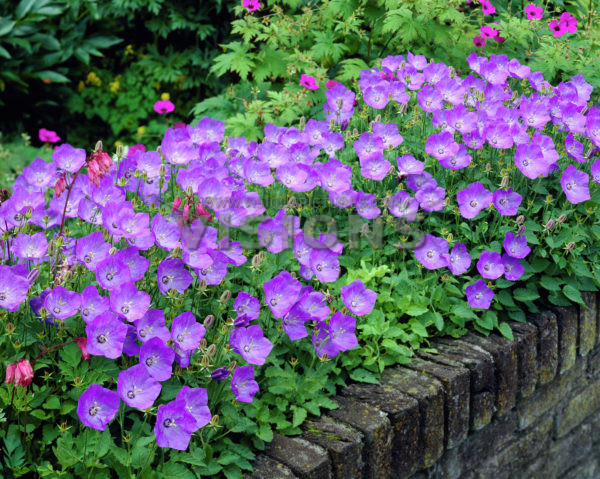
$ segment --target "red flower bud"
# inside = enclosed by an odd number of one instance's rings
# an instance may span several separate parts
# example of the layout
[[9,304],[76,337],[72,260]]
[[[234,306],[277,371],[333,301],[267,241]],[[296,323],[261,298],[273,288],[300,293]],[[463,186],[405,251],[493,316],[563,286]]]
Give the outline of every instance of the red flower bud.
[[28,360],[21,358],[17,362],[10,364],[7,368],[6,372],[5,383],[14,384],[17,386],[21,386],[25,387],[31,383],[34,375],[32,367]]
[[87,350],[87,338],[85,337],[78,337],[76,340],[77,344],[79,347],[81,351],[82,359],[85,361],[90,359],[90,355]]
[[198,215],[202,216],[206,218],[208,222],[211,222],[213,217],[209,212],[204,209],[203,205],[199,203],[200,204],[197,204],[196,208]]
[[59,198],[61,194],[65,191],[66,187],[66,182],[64,177],[60,177],[56,183],[54,189],[56,199],[57,198]]
[[173,211],[177,211],[180,207],[182,202],[181,198],[177,197],[176,197],[173,202],[172,212]]

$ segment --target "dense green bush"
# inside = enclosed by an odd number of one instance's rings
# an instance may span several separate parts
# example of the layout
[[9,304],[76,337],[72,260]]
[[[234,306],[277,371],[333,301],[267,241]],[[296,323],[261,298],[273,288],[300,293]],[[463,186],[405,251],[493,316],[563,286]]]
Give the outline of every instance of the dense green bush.
[[[227,121],[228,133],[261,138],[264,124],[270,122],[288,125],[305,116],[314,114],[319,93],[307,90],[298,83],[302,72],[314,76],[324,85],[328,80],[349,81],[377,59],[399,51],[411,51],[416,54],[423,54],[435,61],[449,63],[459,70],[466,70],[465,56],[478,49],[473,44],[473,37],[479,33],[480,26],[497,21],[504,43],[489,40],[483,51],[489,54],[506,54],[528,64],[555,83],[576,73],[583,73],[592,85],[600,86],[600,58],[593,53],[600,47],[600,30],[593,27],[599,16],[591,10],[597,2],[546,2],[544,19],[531,21],[524,16],[525,2],[494,1],[495,15],[484,15],[477,0],[467,3],[462,0],[273,0],[256,12],[247,12],[233,22],[232,41],[223,45],[224,52],[215,59],[212,70],[218,76],[236,74],[238,79],[224,92],[197,104],[193,111],[198,119],[207,114]],[[548,27],[549,18],[558,16],[566,9],[579,19],[579,32],[567,38],[554,38]]]
[[108,142],[135,140],[139,126],[158,133],[150,121],[157,116],[151,106],[166,91],[175,99],[179,116],[186,118],[194,102],[217,91],[215,78],[209,78],[208,71],[212,58],[217,54],[217,45],[229,32],[230,11],[236,2],[221,0],[206,2],[187,0],[168,2],[161,0],[114,0],[98,2],[89,0],[9,0],[0,4],[0,73],[3,107],[15,114],[0,118],[0,130],[6,134],[26,132],[33,136],[40,127],[59,129],[56,118],[60,118],[60,134],[63,140],[92,145],[99,137]]

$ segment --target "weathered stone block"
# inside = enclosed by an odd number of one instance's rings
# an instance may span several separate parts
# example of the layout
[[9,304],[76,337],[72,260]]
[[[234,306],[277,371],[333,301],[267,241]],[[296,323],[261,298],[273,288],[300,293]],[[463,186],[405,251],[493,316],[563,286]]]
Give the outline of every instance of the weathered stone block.
[[528,427],[536,421],[540,416],[548,414],[554,409],[561,400],[573,392],[572,391],[582,387],[586,382],[584,376],[586,361],[578,360],[574,367],[562,375],[557,376],[555,380],[549,384],[538,388],[534,394],[521,400],[517,405],[517,410],[519,418],[519,428],[524,429]]
[[518,385],[517,352],[517,346],[515,342],[506,339],[500,336],[492,335],[485,337],[470,333],[461,339],[457,340],[469,345],[478,347],[490,353],[494,360],[496,383],[496,414],[501,417],[508,412],[515,405],[516,393]]
[[558,363],[558,329],[556,316],[553,312],[547,311],[543,311],[530,319],[535,324],[538,329],[538,346],[537,369],[537,379],[539,385],[547,384],[553,379],[556,374]]
[[471,397],[471,405],[470,428],[473,430],[478,430],[489,424],[492,418],[495,406],[495,398],[494,394],[486,391],[477,394]]
[[443,388],[440,381],[403,367],[385,369],[381,381],[382,385],[398,390],[416,399],[419,403],[420,419],[420,441],[421,457],[420,468],[431,467],[444,451],[444,407]]
[[570,369],[575,363],[577,355],[578,323],[578,311],[576,307],[562,308],[563,307],[554,309],[557,317],[558,335],[558,350],[559,362],[558,369],[560,374]]
[[600,465],[597,458],[590,458],[583,463],[585,464],[578,465],[568,471],[563,475],[562,479],[598,479],[600,476]]
[[334,420],[330,417],[324,416],[318,419],[307,421],[303,426],[303,438],[324,448],[328,451],[331,460],[333,477],[335,479],[345,479],[352,478],[361,479],[363,466],[362,457],[362,451],[363,447],[362,438],[362,434],[353,428],[343,423]]
[[445,431],[446,447],[452,448],[464,440],[467,435],[469,428],[470,384],[470,372],[459,364],[456,364],[451,366],[425,360],[415,356],[407,367],[425,375],[433,377],[439,380],[443,386],[444,393],[445,421]]
[[392,445],[392,477],[408,477],[418,469],[421,461],[421,450],[419,440],[419,404],[417,400],[390,387],[370,384],[352,384],[340,392],[344,396],[354,398],[372,405],[385,412],[388,416],[394,430]]
[[595,294],[590,292],[583,292],[582,295],[584,301],[587,307],[579,307],[579,354],[582,356],[586,356],[592,349],[596,343],[597,327],[597,299]]
[[557,437],[561,437],[567,434],[575,427],[582,423],[589,416],[600,408],[600,381],[591,384],[569,401],[564,409],[557,416]]
[[322,447],[300,438],[283,436],[276,433],[273,440],[267,447],[266,454],[289,467],[296,476],[300,479],[332,479],[331,463],[328,454]]
[[538,353],[537,349],[538,339],[538,330],[533,324],[527,323],[523,323],[511,322],[510,325],[513,330],[513,334],[517,345],[518,365],[518,390],[520,397],[527,397],[533,393],[537,384],[537,359]]
[[297,479],[298,476],[294,475],[288,467],[277,461],[263,454],[258,454],[253,463],[253,469],[252,473],[245,475],[245,479],[263,479],[267,478],[272,479]]
[[368,479],[389,478],[391,474],[391,451],[393,432],[390,421],[384,412],[368,404],[345,397],[336,397],[335,401],[340,405],[339,409],[330,411],[329,415],[335,419],[345,422],[358,430],[363,434],[364,442],[362,460],[363,458],[363,478]]

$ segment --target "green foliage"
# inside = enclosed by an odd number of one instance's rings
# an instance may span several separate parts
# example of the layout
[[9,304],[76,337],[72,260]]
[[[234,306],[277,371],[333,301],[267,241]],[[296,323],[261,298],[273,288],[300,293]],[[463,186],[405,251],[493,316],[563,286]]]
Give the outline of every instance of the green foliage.
[[[387,55],[404,54],[408,51],[425,55],[434,61],[451,64],[458,70],[467,70],[466,57],[476,49],[472,41],[480,26],[486,23],[500,29],[503,43],[488,40],[484,52],[491,54],[506,54],[530,65],[533,70],[541,71],[552,84],[581,72],[592,85],[600,88],[600,59],[594,54],[600,47],[600,30],[592,26],[598,22],[598,13],[589,10],[588,2],[550,2],[545,8],[547,15],[543,20],[530,21],[525,17],[521,3],[504,0],[493,1],[498,13],[492,17],[483,15],[477,1],[468,5],[462,0],[335,0],[294,2],[274,0],[257,12],[248,13],[239,6],[235,11],[243,16],[232,22],[232,40],[222,45],[223,53],[215,58],[211,70],[217,76],[232,75],[237,79],[225,92],[197,103],[193,110],[196,119],[206,115],[227,120],[227,132],[234,136],[242,135],[256,139],[262,137],[262,126],[270,121],[280,125],[292,125],[302,116],[315,117],[315,104],[319,103],[328,78],[347,83],[361,71]],[[558,17],[565,9],[579,18],[579,31],[559,39],[553,37],[548,27],[549,16]],[[310,91],[298,85],[301,73],[315,76],[321,87],[316,91]]]

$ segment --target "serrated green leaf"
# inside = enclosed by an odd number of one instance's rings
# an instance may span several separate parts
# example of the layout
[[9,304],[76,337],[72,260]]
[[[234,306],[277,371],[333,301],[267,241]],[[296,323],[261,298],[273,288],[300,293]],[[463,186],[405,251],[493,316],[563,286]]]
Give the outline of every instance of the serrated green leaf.
[[570,300],[581,305],[585,305],[585,302],[584,302],[582,297],[580,291],[571,285],[565,285],[562,290],[565,296]]

